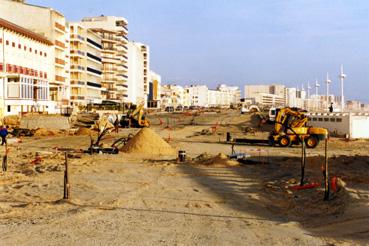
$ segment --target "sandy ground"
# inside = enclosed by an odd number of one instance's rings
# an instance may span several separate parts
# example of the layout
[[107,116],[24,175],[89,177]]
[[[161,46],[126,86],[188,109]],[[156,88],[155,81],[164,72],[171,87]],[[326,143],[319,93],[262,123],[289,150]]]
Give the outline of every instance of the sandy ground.
[[[250,153],[257,164],[234,167],[218,167],[177,163],[174,156],[150,156],[126,154],[112,155],[84,155],[69,159],[71,182],[71,200],[63,202],[63,154],[56,151],[57,147],[87,149],[90,140],[88,136],[61,136],[57,137],[24,138],[22,143],[11,145],[8,172],[0,174],[0,245],[222,245],[316,245],[369,244],[369,165],[368,152],[369,142],[361,140],[347,142],[339,139],[330,139],[329,146],[330,175],[339,177],[346,182],[346,187],[332,195],[330,201],[323,201],[323,188],[300,191],[292,191],[288,186],[298,184],[300,176],[300,147],[284,148],[261,146],[236,146],[235,151]],[[234,113],[205,114],[195,117],[178,114],[164,114],[151,117],[154,130],[168,140],[174,148],[186,150],[189,159],[205,152],[215,155],[221,153],[229,154],[232,146],[222,143],[228,130],[236,136],[244,136],[243,128],[255,125],[250,115],[240,116]],[[312,182],[323,182],[321,167],[323,160],[324,148],[321,144],[317,149],[308,150],[306,180]],[[120,136],[126,136],[135,129],[121,129],[119,135],[113,134],[104,142],[108,145]],[[36,152],[40,152],[43,161],[38,164],[31,164]],[[266,132],[258,132],[248,137],[264,137]]]

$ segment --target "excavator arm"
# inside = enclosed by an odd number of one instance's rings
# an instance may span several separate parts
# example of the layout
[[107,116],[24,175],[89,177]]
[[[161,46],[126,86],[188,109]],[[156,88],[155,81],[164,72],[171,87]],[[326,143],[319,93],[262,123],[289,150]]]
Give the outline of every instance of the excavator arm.
[[[296,110],[294,110],[290,108],[281,108],[283,109],[279,109],[276,117],[274,130],[274,134],[279,134],[283,128],[283,127],[287,128],[298,127],[302,127],[307,123],[308,119],[304,114]],[[291,121],[292,122],[287,122],[288,118],[292,116],[296,118]]]

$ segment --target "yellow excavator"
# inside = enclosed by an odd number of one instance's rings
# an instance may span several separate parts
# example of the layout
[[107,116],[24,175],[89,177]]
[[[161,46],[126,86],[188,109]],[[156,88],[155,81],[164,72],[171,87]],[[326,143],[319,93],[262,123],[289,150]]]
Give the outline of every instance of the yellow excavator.
[[133,128],[139,128],[148,127],[151,125],[150,124],[149,120],[146,119],[144,109],[144,105],[143,103],[134,108],[134,106],[130,108],[126,115],[122,116],[121,120],[120,121],[120,125],[123,127],[128,128],[132,127]]
[[314,148],[319,145],[319,141],[323,140],[328,137],[328,133],[327,129],[323,128],[311,127],[307,126],[308,118],[305,114],[305,111],[295,108],[289,108],[285,108],[277,109],[274,128],[269,137],[269,143],[273,145],[277,144],[282,147],[288,147],[294,144],[299,144],[303,140],[308,148]]

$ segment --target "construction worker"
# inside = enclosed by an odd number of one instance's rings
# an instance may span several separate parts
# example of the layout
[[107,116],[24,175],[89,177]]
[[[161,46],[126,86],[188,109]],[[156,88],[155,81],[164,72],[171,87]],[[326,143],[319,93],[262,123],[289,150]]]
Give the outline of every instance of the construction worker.
[[8,134],[8,132],[7,127],[5,127],[2,125],[0,129],[0,134],[2,141],[1,145],[7,144],[6,143],[6,138]]
[[332,114],[333,110],[333,104],[332,102],[329,108],[329,112],[331,112]]

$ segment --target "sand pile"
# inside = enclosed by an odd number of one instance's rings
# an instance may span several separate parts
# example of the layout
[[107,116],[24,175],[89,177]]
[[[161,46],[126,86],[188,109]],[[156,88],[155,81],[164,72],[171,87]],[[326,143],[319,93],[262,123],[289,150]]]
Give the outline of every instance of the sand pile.
[[175,155],[175,150],[156,133],[149,128],[143,128],[132,138],[128,141],[126,145],[121,148],[121,151],[128,153],[153,154],[152,155]]
[[216,156],[212,156],[206,153],[203,153],[194,159],[194,163],[197,164],[207,165],[222,166],[236,166],[240,165],[238,161],[232,160],[229,159],[226,154],[220,153]]

